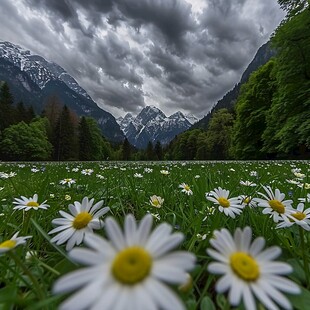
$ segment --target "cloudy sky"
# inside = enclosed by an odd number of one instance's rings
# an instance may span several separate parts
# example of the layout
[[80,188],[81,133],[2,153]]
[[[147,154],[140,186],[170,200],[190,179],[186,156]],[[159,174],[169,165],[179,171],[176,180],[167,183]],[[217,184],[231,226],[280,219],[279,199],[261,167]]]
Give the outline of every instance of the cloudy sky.
[[0,0],[0,40],[5,40],[22,46],[64,67],[102,108],[110,112],[117,117],[128,112],[136,113],[147,105],[156,105],[168,115],[178,110],[201,117],[209,111],[211,106],[238,82],[242,73],[254,56],[258,48],[265,43],[284,16],[276,0],[13,0]]

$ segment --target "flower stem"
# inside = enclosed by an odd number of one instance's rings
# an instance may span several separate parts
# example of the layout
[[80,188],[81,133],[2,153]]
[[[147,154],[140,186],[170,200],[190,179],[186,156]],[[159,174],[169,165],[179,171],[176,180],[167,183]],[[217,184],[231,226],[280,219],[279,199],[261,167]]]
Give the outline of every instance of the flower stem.
[[17,266],[19,266],[27,276],[28,276],[32,283],[35,291],[37,295],[40,300],[44,300],[45,299],[45,295],[41,288],[41,287],[37,280],[29,270],[18,256],[12,251],[11,250],[8,254],[15,262]]
[[310,280],[309,265],[308,260],[307,253],[304,240],[304,232],[303,228],[299,226],[299,230],[301,242],[301,246],[303,258],[305,274],[306,276],[307,286],[309,289],[310,285]]

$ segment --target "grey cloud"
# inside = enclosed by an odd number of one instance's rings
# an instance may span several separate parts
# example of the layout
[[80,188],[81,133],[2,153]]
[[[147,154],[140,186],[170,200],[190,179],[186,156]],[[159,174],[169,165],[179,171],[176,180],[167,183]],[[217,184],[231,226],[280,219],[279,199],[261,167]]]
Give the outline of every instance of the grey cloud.
[[0,37],[28,48],[38,54],[63,66],[104,109],[136,112],[147,103],[157,104],[164,110],[174,111],[181,109],[202,116],[219,99],[238,82],[243,71],[261,45],[267,41],[270,34],[284,14],[279,10],[276,0],[205,0],[206,5],[204,10],[194,14],[189,3],[183,0],[20,0],[20,4],[29,7],[33,13],[19,12],[18,4],[10,0],[2,0],[0,4],[0,16],[1,20]]

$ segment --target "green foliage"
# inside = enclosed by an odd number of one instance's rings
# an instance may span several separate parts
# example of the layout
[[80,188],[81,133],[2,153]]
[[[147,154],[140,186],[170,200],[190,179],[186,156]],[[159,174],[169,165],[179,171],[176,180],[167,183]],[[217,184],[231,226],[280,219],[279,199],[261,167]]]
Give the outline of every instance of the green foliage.
[[4,130],[0,144],[1,154],[4,159],[9,160],[46,160],[50,158],[52,147],[48,140],[46,132],[46,119],[38,119],[28,125],[23,122],[21,122],[15,125],[12,125]]
[[6,128],[13,124],[14,122],[14,114],[13,101],[13,97],[10,91],[9,87],[7,83],[3,83],[3,84],[0,89],[0,112],[1,110],[0,117],[0,133]]
[[310,37],[309,33],[310,21],[310,11],[306,10],[281,25],[277,31],[273,39],[273,43],[278,51],[275,67],[277,84],[277,90],[274,95],[272,105],[267,114],[267,126],[263,135],[264,143],[264,150],[268,152],[274,152],[288,154],[293,154],[297,152],[299,148],[303,146],[310,149],[309,138],[310,133],[309,116],[310,98],[309,94],[310,84]]
[[65,106],[64,106],[56,124],[53,140],[54,152],[54,159],[58,160],[77,160],[78,158],[77,146],[77,142],[74,125],[69,109]]
[[229,150],[231,138],[232,127],[234,119],[232,114],[226,109],[220,109],[215,113],[211,119],[208,127],[206,140],[208,148],[209,155],[211,159],[225,159],[229,158]]
[[309,7],[310,1],[308,0],[278,0],[278,2],[281,8],[287,12],[287,17],[292,17],[296,15],[305,9]]
[[251,75],[247,83],[243,85],[236,104],[236,120],[233,127],[233,136],[231,148],[231,152],[235,158],[242,159],[262,159],[267,155],[262,150],[263,144],[262,135],[266,128],[266,115],[271,105],[276,86],[275,79],[272,75],[272,73],[274,66],[274,60],[271,60]]
[[130,160],[131,158],[131,150],[132,148],[127,138],[125,138],[122,145],[121,154],[121,159],[124,160]]

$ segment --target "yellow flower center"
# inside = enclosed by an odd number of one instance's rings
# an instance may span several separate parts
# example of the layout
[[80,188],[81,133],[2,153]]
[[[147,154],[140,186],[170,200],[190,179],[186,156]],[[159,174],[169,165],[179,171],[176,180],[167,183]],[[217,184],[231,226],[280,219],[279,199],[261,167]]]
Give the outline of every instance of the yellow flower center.
[[296,212],[296,213],[291,214],[294,218],[300,221],[304,219],[306,216],[304,213],[300,212]]
[[244,252],[234,252],[230,257],[230,263],[231,267],[236,275],[240,278],[246,281],[254,281],[259,278],[260,272],[259,267],[255,259],[248,254]]
[[36,208],[39,207],[39,203],[38,203],[34,201],[30,201],[25,205],[27,206]]
[[220,197],[219,199],[218,197],[218,201],[221,206],[225,208],[228,208],[230,206],[230,202],[225,198],[224,197]]
[[7,240],[1,243],[0,244],[0,248],[7,248],[11,249],[15,247],[16,243],[16,241],[14,240]]
[[190,191],[190,187],[187,185],[185,185],[184,188],[186,191]]
[[244,203],[249,204],[251,201],[251,197],[247,197],[244,199]]
[[285,212],[285,206],[278,200],[271,200],[268,202],[269,204],[272,209],[280,214],[286,213]]
[[87,212],[80,212],[75,218],[72,225],[75,229],[81,229],[85,228],[92,219],[92,215],[91,215]]
[[157,200],[156,198],[152,200],[152,204],[156,206],[160,205],[159,204],[158,198]]
[[151,270],[152,264],[152,258],[149,253],[142,248],[137,246],[133,246],[125,249],[117,254],[112,264],[112,272],[115,278],[121,283],[129,285],[133,285],[144,280],[149,274]]

